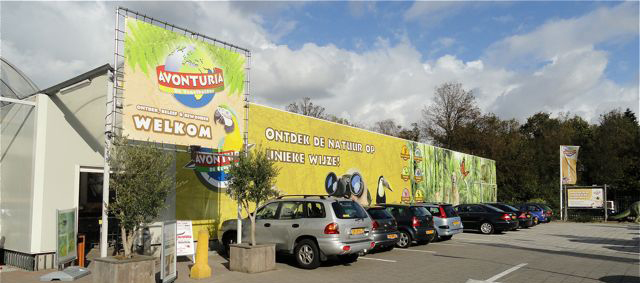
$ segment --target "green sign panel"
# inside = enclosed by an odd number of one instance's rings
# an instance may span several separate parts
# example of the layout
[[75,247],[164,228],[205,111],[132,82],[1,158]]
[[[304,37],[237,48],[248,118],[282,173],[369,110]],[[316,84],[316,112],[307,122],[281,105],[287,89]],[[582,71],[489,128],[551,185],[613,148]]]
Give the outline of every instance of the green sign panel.
[[73,209],[63,210],[57,210],[57,261],[59,265],[73,260],[77,257],[77,244],[76,240],[77,234],[77,211],[74,207]]

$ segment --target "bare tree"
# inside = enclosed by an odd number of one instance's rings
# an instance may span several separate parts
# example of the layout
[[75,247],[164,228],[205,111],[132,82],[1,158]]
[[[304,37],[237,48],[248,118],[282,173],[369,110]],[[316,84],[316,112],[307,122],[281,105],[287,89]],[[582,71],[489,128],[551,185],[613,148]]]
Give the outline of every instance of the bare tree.
[[325,119],[325,108],[319,105],[314,104],[309,97],[305,97],[300,101],[294,102],[288,105],[286,108],[287,111],[304,115],[321,119]]
[[463,127],[473,121],[480,115],[480,111],[476,104],[475,99],[471,90],[465,90],[461,83],[453,82],[447,82],[435,88],[435,97],[433,102],[422,110],[422,120],[420,124],[422,131],[428,139],[432,140],[439,145],[448,148],[453,148],[457,136]]
[[374,126],[370,129],[373,131],[392,136],[398,136],[399,132],[402,130],[402,126],[398,125],[393,119],[384,119],[386,120],[379,121],[374,123]]

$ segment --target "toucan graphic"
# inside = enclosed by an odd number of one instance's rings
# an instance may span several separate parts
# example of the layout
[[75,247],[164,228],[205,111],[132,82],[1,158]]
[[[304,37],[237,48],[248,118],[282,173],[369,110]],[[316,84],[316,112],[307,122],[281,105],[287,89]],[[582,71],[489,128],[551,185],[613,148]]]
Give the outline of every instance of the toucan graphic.
[[376,203],[379,204],[386,203],[386,193],[385,189],[389,189],[391,192],[392,190],[389,184],[383,176],[380,176],[378,182],[376,197]]
[[469,171],[465,170],[465,159],[464,157],[461,163],[460,168],[461,173],[463,176],[463,178],[467,176],[469,173]]

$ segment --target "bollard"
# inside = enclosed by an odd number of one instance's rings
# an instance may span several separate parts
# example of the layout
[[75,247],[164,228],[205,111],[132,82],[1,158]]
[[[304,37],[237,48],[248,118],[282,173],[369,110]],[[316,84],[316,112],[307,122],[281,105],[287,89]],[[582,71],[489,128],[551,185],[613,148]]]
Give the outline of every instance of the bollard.
[[190,278],[199,279],[207,278],[211,277],[211,268],[208,264],[208,247],[209,239],[208,231],[201,230],[198,234],[198,241],[196,253],[195,264],[191,270]]

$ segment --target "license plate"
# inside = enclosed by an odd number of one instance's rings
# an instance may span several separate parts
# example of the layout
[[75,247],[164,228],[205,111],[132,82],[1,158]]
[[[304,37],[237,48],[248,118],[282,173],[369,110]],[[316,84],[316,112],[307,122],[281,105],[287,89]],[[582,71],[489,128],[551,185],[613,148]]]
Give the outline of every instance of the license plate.
[[354,235],[359,235],[364,234],[364,228],[353,228],[355,229],[351,229],[351,234]]
[[427,229],[426,234],[432,234],[435,232],[432,230],[428,230]]
[[396,239],[397,238],[397,234],[390,234],[386,236],[388,237],[386,238],[391,239]]
[[458,221],[454,221],[453,223],[454,225],[458,225],[461,223]]

